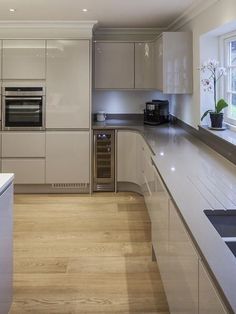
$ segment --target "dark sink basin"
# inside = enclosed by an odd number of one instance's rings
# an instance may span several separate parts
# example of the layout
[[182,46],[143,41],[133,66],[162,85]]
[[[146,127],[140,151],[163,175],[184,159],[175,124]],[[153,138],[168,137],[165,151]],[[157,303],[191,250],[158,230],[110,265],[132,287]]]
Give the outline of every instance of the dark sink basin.
[[205,210],[204,212],[212,224],[218,232],[225,242],[226,244],[234,255],[236,258],[236,210]]
[[226,242],[228,241],[225,242],[230,249],[236,258],[236,242]]
[[220,235],[222,237],[236,237],[236,210],[205,210],[204,212],[213,225]]

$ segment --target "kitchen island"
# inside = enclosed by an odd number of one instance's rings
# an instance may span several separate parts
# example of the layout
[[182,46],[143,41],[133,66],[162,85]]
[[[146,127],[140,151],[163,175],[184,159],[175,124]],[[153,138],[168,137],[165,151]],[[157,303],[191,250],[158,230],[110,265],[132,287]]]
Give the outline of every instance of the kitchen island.
[[14,174],[0,174],[0,279],[0,314],[7,314],[10,309],[12,301],[12,291],[13,269],[13,184]]
[[[170,197],[171,202],[176,206],[179,215],[191,239],[198,258],[198,264],[195,269],[198,274],[198,281],[195,286],[201,285],[201,270],[203,265],[211,279],[215,288],[219,294],[219,305],[223,299],[225,305],[219,310],[209,303],[204,290],[199,292],[203,299],[197,307],[199,307],[199,313],[236,313],[236,261],[235,257],[207,218],[204,212],[205,209],[236,209],[236,166],[218,154],[198,139],[187,133],[178,126],[170,125],[165,125],[154,127],[145,126],[140,124],[135,125],[134,121],[113,121],[111,120],[104,123],[94,123],[93,129],[109,128],[114,129],[118,132],[135,132],[143,137],[145,141],[151,149],[152,153],[151,159]],[[160,269],[165,288],[166,274]],[[172,256],[170,253],[166,261],[170,260]],[[173,243],[169,243],[169,252]],[[166,291],[168,300],[168,295],[172,292]],[[203,306],[210,304],[208,309]],[[196,299],[200,299],[198,294]]]

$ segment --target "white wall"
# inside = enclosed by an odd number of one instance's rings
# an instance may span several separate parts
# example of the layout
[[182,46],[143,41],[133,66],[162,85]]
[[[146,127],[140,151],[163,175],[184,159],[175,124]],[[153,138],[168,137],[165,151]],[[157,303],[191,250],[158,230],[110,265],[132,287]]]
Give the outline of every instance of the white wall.
[[93,92],[93,113],[100,111],[104,111],[108,113],[143,113],[143,109],[145,108],[145,103],[154,99],[166,100],[169,97],[164,95],[160,92],[152,91],[97,91],[99,90]]
[[[201,109],[201,102],[203,102],[203,97],[201,100],[200,81],[200,71],[198,70],[202,61],[212,53],[212,57],[218,57],[218,50],[213,37],[216,37],[225,32],[236,30],[236,0],[218,0],[215,4],[211,6],[195,18],[182,27],[181,28],[175,27],[175,30],[188,31],[192,31],[193,33],[193,95],[181,96],[172,96],[171,107],[171,113],[188,124],[196,128],[200,122],[201,113],[208,104],[204,104]],[[203,36],[212,36],[212,41],[206,39],[208,38]],[[199,49],[203,47],[202,51]],[[207,50],[209,47],[208,53],[207,55]]]

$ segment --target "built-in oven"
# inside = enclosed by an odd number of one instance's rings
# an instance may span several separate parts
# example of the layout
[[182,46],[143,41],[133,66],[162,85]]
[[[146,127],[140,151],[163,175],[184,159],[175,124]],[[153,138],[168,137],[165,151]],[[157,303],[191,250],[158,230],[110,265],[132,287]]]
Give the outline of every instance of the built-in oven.
[[2,95],[2,130],[41,130],[45,129],[45,119],[44,115],[45,109],[45,95],[43,87],[4,87]]

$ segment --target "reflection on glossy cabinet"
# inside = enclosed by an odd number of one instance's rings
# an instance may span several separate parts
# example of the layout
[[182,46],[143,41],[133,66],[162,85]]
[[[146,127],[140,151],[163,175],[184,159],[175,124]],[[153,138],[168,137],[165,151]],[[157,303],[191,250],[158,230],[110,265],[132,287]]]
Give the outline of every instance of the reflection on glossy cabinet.
[[168,262],[169,274],[167,288],[166,292],[171,313],[184,313],[188,314],[193,313],[198,313],[198,256],[191,239],[173,203],[170,200],[169,229],[169,253]]
[[138,185],[137,178],[136,166],[137,158],[136,151],[137,135],[135,132],[125,131],[118,131],[117,146],[117,180],[120,182],[128,182],[137,183]]
[[156,57],[155,44],[154,42],[146,42],[144,43],[135,43],[135,88],[140,89],[155,89],[156,87],[156,74],[157,74],[155,65],[156,61]]
[[90,142],[89,140],[90,136],[88,131],[61,131],[53,132],[46,132],[46,183],[50,184],[57,183],[89,183],[89,152]]
[[168,258],[168,247],[169,233],[168,235],[169,229],[169,196],[165,188],[159,175],[153,165],[154,179],[154,189],[152,193],[151,206],[151,225],[152,243],[154,251],[156,256],[162,279],[165,289],[166,289],[169,274],[168,263],[167,264]]
[[188,32],[162,32],[162,37],[158,39],[156,43],[157,65],[157,83],[158,89],[162,90],[165,94],[191,94],[192,92],[193,71],[192,64],[192,58],[193,53],[192,46],[192,33]]
[[23,40],[3,40],[3,46],[2,69],[2,79],[45,79],[45,55],[46,51],[45,44],[45,40]]
[[89,40],[47,40],[47,85],[46,104],[46,127],[51,129],[56,128],[66,128],[70,129],[77,128],[89,128],[90,122],[90,53]]
[[134,89],[134,43],[107,42],[95,42],[95,88],[99,89]]
[[12,296],[13,292],[12,290],[13,272],[13,214],[13,184],[11,184],[0,197],[0,279],[0,314],[5,314],[9,312],[12,300]]
[[226,314],[228,313],[222,303],[206,269],[202,262],[200,260],[199,265],[199,314]]

